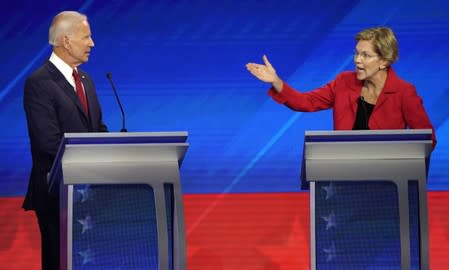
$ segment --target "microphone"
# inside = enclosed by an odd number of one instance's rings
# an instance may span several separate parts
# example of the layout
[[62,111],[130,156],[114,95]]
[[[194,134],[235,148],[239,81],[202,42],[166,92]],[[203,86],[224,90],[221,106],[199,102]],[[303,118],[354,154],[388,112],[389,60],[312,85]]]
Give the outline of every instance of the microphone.
[[112,74],[113,73],[110,72],[106,73],[106,76],[109,81],[111,85],[117,101],[119,105],[121,111],[122,117],[122,129],[119,131],[122,132],[127,132],[127,130],[125,127],[125,116],[123,108],[118,95],[114,84],[112,78]]

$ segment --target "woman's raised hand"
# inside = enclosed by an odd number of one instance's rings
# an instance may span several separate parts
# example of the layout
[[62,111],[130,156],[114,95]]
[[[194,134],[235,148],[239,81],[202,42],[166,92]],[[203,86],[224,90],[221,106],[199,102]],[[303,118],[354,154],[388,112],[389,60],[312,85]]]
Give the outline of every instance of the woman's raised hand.
[[273,84],[273,85],[279,93],[282,89],[282,81],[277,75],[275,70],[269,61],[266,55],[265,56],[264,54],[263,59],[264,64],[250,63],[246,64],[246,66],[249,72],[255,76],[255,77],[264,82]]

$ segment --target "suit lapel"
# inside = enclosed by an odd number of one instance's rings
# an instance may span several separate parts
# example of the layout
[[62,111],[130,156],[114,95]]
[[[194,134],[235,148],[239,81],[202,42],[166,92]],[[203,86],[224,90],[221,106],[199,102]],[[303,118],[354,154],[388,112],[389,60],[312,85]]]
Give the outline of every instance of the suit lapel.
[[94,115],[96,111],[94,107],[96,102],[92,102],[95,100],[95,92],[93,88],[92,87],[92,83],[83,70],[78,69],[80,72],[81,77],[81,81],[82,81],[86,96],[89,110],[89,123],[92,123],[92,119],[96,119]]
[[397,90],[395,83],[397,81],[397,77],[395,73],[391,67],[390,67],[388,71],[388,73],[386,81],[383,89],[380,94],[375,106],[374,110],[375,110],[381,107],[390,96],[391,98],[391,94],[395,93]]
[[77,107],[80,112],[88,122],[88,118],[85,114],[82,108],[82,106],[77,95],[76,94],[73,87],[72,86],[66,79],[60,71],[49,61],[47,61],[47,65],[49,72],[54,80],[62,90]]
[[388,67],[388,73],[386,81],[384,87],[379,96],[369,121],[369,125],[370,129],[378,129],[380,125],[377,121],[376,115],[376,111],[383,106],[387,100],[393,96],[393,94],[397,92],[397,88],[396,83],[398,79],[392,67]]
[[349,104],[351,105],[352,113],[353,111],[354,120],[355,122],[355,117],[357,109],[358,99],[360,97],[362,85],[362,82],[358,80],[355,75],[351,77],[347,84],[349,89],[350,89],[348,97],[349,97]]

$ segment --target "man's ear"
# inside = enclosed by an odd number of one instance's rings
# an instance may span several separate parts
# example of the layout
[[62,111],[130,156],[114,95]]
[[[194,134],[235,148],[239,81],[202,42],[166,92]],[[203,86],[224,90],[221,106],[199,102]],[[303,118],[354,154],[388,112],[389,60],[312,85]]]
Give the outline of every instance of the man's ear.
[[65,34],[62,38],[62,44],[64,48],[69,49],[70,47],[70,40],[68,36],[66,35]]

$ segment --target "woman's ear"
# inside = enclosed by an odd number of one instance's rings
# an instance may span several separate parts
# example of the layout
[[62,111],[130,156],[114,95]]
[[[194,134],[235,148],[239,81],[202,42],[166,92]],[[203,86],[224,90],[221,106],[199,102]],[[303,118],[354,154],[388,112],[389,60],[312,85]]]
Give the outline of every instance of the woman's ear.
[[387,68],[390,64],[390,62],[384,59],[383,58],[380,62],[379,70],[382,70]]

